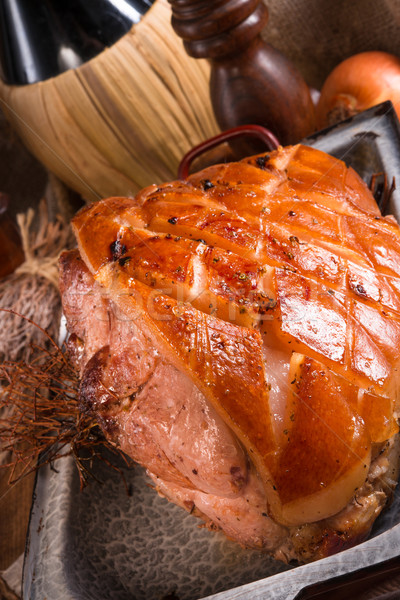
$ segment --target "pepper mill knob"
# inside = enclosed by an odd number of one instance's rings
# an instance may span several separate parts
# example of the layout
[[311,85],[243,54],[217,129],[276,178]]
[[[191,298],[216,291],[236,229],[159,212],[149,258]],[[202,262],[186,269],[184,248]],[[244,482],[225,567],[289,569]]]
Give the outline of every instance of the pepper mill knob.
[[261,32],[268,20],[268,11],[262,0],[169,0],[172,7],[172,25],[178,36],[182,38],[187,53],[194,58],[208,58],[211,63],[210,91],[213,108],[219,126],[223,130],[241,125],[252,124],[261,125],[271,130],[284,145],[298,142],[314,130],[314,107],[308,86],[292,63],[278,51],[262,39]]

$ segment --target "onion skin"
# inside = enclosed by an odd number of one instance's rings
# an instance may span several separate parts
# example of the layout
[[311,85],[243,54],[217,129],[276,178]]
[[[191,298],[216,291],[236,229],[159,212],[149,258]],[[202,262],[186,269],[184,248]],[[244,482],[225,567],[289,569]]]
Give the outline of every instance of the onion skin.
[[316,109],[317,122],[318,128],[323,128],[334,124],[355,114],[387,100],[391,100],[400,119],[400,58],[385,52],[377,51],[370,51],[357,54],[350,57],[334,68],[324,83]]

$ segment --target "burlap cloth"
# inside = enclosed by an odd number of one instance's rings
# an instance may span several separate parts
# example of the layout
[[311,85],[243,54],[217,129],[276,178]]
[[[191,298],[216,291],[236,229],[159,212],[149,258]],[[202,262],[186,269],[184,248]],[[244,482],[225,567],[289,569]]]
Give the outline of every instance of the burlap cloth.
[[[283,52],[299,69],[310,86],[319,89],[325,78],[336,64],[351,54],[368,50],[382,50],[400,55],[400,0],[265,0],[271,16],[263,34],[268,42]],[[0,600],[19,598],[22,563],[21,557],[23,552],[32,490],[32,479],[26,480],[11,491],[2,496],[5,483],[0,479],[0,573]],[[48,175],[43,169],[24,149],[0,117],[0,190],[9,193],[12,198],[11,213],[16,214],[31,206],[36,207],[48,182]],[[400,598],[400,576],[352,596],[352,600],[386,600]],[[56,213],[54,198],[49,204],[50,212]],[[344,592],[336,594],[338,599],[350,597]],[[59,310],[59,305],[55,302],[55,310]]]
[[326,77],[335,65],[345,58],[356,53],[369,50],[380,50],[400,55],[400,0],[264,0],[269,9],[270,18],[263,35],[267,41],[280,50],[299,68],[309,85],[319,89]]

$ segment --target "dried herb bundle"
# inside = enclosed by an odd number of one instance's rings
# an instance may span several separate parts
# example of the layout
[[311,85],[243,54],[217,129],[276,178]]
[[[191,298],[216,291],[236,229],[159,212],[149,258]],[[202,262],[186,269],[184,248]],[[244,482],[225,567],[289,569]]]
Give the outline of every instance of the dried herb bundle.
[[105,440],[95,420],[91,416],[81,412],[79,407],[78,376],[67,356],[50,337],[50,348],[46,349],[32,344],[32,356],[29,362],[21,361],[5,361],[0,366],[0,452],[7,453],[7,459],[0,467],[10,469],[9,483],[13,484],[42,465],[50,463],[64,456],[73,454],[78,470],[82,489],[94,475],[91,471],[92,460],[97,457],[106,462],[119,471],[121,470],[107,460],[100,451],[104,445],[116,455],[125,457],[121,452]]

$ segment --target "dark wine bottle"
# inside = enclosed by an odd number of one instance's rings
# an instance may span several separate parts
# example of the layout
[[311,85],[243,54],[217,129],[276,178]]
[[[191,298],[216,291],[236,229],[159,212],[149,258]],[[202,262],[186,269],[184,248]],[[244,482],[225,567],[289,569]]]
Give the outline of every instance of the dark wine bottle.
[[75,68],[94,57],[106,48],[112,45],[140,20],[155,1],[153,0],[3,0],[0,4],[0,63],[2,79],[8,84],[21,85],[31,84],[51,78],[71,68]]

